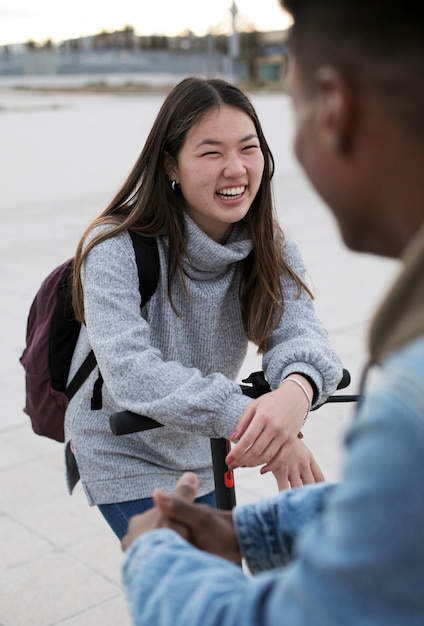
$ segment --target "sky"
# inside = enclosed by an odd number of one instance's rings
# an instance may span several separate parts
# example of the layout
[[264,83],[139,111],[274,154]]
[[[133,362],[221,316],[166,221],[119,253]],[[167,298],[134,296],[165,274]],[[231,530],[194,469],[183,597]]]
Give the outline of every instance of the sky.
[[[105,0],[74,0],[66,2],[62,0],[0,0],[0,45],[25,42],[31,39],[42,44],[48,39],[58,42],[69,39],[92,34],[105,30],[118,30],[128,25],[133,26],[138,35],[160,34],[171,35],[179,34],[188,29],[199,35],[203,35],[213,27],[229,28],[231,23],[230,8],[233,0],[181,0],[177,2],[170,0],[116,0],[112,2]],[[289,16],[282,11],[278,0],[236,0],[238,11],[238,28],[252,26],[261,31],[274,30],[282,30],[290,25]]]

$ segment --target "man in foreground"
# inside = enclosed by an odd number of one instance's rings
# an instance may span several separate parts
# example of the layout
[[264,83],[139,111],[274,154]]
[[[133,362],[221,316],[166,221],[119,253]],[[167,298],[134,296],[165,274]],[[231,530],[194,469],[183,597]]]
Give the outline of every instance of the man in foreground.
[[[424,77],[424,10],[422,4],[405,0],[288,0],[282,4],[293,14],[288,85],[295,109],[296,125],[295,152],[309,179],[335,215],[344,241],[351,249],[402,259],[403,269],[374,318],[369,335],[369,361],[357,415],[347,435],[342,481],[336,485],[318,485],[282,492],[275,497],[225,512],[191,504],[196,492],[196,476],[187,473],[180,480],[173,496],[155,492],[156,509],[132,520],[122,546],[126,549],[124,581],[134,622],[151,626],[241,626],[422,625],[424,621],[424,543],[420,535],[424,524],[424,382]],[[243,556],[253,575],[248,578],[237,564]]]

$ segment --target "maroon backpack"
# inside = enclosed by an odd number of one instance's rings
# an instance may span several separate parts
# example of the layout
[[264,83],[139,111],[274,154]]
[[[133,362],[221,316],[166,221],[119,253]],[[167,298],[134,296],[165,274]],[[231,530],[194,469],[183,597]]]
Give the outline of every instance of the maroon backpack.
[[[67,384],[72,357],[80,331],[81,324],[76,320],[72,306],[71,292],[73,258],[53,270],[43,281],[32,303],[28,317],[26,337],[26,346],[19,360],[25,369],[26,402],[23,411],[29,415],[34,432],[60,442],[64,442],[64,417],[69,402],[96,366],[96,359],[92,349],[81,365],[72,380]],[[152,238],[144,238],[130,231],[137,263],[142,307],[146,304],[156,289],[159,273],[159,261],[156,240]]]

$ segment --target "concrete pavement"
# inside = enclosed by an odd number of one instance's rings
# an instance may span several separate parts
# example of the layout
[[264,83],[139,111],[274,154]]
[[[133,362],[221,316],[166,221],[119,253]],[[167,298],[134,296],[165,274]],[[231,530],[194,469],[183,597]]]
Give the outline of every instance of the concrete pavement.
[[[44,94],[0,88],[0,202],[1,222],[0,263],[1,270],[0,383],[3,410],[0,419],[0,626],[129,626],[130,622],[120,582],[121,553],[119,544],[96,509],[88,507],[80,485],[72,498],[66,493],[62,445],[34,435],[24,413],[23,371],[18,360],[24,345],[26,319],[31,301],[42,279],[56,265],[73,255],[79,236],[92,217],[103,208],[132,167],[164,95],[104,95]],[[301,246],[315,291],[317,309],[329,330],[333,344],[353,376],[349,391],[355,393],[366,354],[365,339],[369,318],[397,269],[396,263],[348,252],[340,241],[333,219],[305,180],[291,153],[292,127],[291,106],[283,94],[262,94],[252,96],[276,160],[275,190],[280,220],[290,229]],[[326,405],[309,417],[304,436],[318,459],[328,480],[338,479],[341,437],[354,409],[352,405]],[[273,477],[261,477],[256,468],[236,472],[238,502],[247,502],[276,491]],[[260,368],[259,360],[251,349],[241,375]]]

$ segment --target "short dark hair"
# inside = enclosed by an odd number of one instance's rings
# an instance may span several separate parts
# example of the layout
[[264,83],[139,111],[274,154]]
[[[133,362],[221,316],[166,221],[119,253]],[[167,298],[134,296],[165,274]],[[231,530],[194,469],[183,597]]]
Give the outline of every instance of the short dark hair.
[[313,85],[313,77],[318,67],[328,64],[336,67],[346,75],[353,84],[367,84],[380,91],[385,100],[388,110],[424,140],[424,3],[416,0],[280,0],[283,7],[292,15],[294,23],[289,36],[289,48],[296,58],[306,77]]

